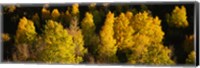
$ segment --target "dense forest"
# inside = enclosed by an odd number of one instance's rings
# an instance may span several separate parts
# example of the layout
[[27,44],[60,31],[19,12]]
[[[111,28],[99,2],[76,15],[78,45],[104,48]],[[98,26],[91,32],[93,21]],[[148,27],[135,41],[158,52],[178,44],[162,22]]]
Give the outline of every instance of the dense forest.
[[145,4],[123,3],[92,3],[88,4],[84,3],[75,3],[73,4],[37,4],[27,5],[23,4],[15,5],[3,5],[3,31],[2,35],[3,43],[3,62],[48,63],[75,64],[135,64],[158,65],[165,65],[188,64],[195,64],[196,52],[194,48],[194,37],[196,37],[194,33],[194,3],[166,4]]

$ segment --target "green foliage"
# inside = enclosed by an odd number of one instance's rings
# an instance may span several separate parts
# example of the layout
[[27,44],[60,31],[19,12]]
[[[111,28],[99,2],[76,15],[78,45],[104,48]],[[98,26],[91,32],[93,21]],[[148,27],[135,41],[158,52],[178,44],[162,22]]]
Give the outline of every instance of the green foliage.
[[181,28],[188,27],[189,25],[187,19],[186,8],[183,6],[182,5],[180,9],[177,5],[173,11],[172,12],[170,16],[168,13],[167,17],[167,21],[170,27],[174,27]]
[[100,32],[100,37],[101,45],[99,47],[98,54],[99,52],[99,57],[101,61],[101,62],[106,63],[116,63],[117,61],[116,53],[117,51],[117,46],[114,44],[116,44],[116,40],[114,38],[114,33],[113,28],[114,24],[113,26],[114,22],[114,14],[110,12],[107,14],[107,15],[104,26],[103,26],[101,31]]
[[196,56],[196,55],[195,51],[192,51],[188,56],[187,60],[186,58],[186,63],[189,64],[195,64]]
[[45,26],[44,35],[43,34],[45,45],[43,46],[45,46],[43,50],[40,53],[40,59],[45,62],[50,63],[65,63],[72,64],[81,62],[81,58],[80,57],[76,57],[75,54],[75,46],[73,42],[72,36],[68,34],[67,30],[65,30],[61,24],[51,20],[49,20]]

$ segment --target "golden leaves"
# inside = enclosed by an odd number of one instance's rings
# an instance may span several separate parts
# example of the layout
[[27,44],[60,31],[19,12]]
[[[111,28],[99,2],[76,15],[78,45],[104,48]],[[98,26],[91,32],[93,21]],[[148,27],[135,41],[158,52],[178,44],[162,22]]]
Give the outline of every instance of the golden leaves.
[[3,41],[5,42],[10,40],[10,37],[8,33],[3,33],[2,36]]
[[41,13],[42,11],[42,18],[44,19],[48,19],[52,16],[51,15],[50,11],[45,8],[42,8]]
[[171,16],[168,16],[168,20],[167,20],[169,25],[172,27],[177,27],[178,28],[185,27],[189,26],[187,19],[186,8],[183,6],[182,5],[180,9],[177,5],[173,11],[172,10]]
[[75,4],[73,4],[72,7],[72,14],[76,15],[77,14],[79,13],[79,4],[77,3]]
[[80,58],[75,57],[75,49],[76,51],[75,47],[76,47],[74,42],[73,44],[73,37],[69,34],[68,34],[67,30],[65,30],[61,24],[55,21],[51,20],[49,20],[45,26],[44,35],[44,39],[46,44],[44,49],[41,53],[42,60],[46,62],[50,62],[67,63],[77,63],[81,62]]
[[82,26],[83,33],[89,33],[94,32],[95,28],[96,28],[93,20],[93,15],[91,13],[87,12],[86,11],[85,16],[81,23],[81,28]]
[[[104,60],[107,59],[115,59],[112,57],[116,57],[115,55],[117,50],[117,46],[115,46],[116,42],[116,40],[114,38],[114,32],[113,28],[114,18],[114,14],[110,12],[107,14],[107,15],[104,25],[102,28],[101,32],[100,30],[100,35],[101,45],[99,47],[99,52],[98,50],[99,56],[99,57],[104,59],[101,59],[102,61],[107,62],[113,62],[113,60]],[[114,61],[117,60],[116,58]]]
[[195,64],[196,60],[195,62],[196,58],[196,53],[197,52],[193,51],[188,55],[188,59],[187,57],[186,62],[188,64]]
[[59,10],[57,9],[53,9],[52,13],[51,14],[52,18],[55,20],[59,18],[60,14]]
[[24,17],[21,19],[20,20],[16,34],[16,40],[17,38],[16,42],[20,43],[21,42],[26,42],[24,41],[29,42],[30,42],[35,39],[33,38],[35,37],[37,33],[35,31],[34,23],[30,20],[29,20],[25,17]]

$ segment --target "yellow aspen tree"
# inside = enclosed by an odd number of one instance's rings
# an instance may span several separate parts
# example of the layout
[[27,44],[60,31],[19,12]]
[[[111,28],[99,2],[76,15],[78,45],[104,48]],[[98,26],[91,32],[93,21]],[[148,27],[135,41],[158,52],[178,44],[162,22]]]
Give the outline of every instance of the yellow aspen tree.
[[72,5],[72,14],[75,15],[79,13],[79,5],[80,4],[76,3]]
[[44,48],[40,53],[40,57],[39,59],[44,62],[49,63],[60,63],[65,64],[63,63],[68,64],[75,64],[81,62],[80,58],[75,56],[75,46],[73,42],[72,36],[68,34],[67,30],[63,28],[63,27],[60,23],[50,20],[49,19],[46,25],[45,24],[45,29],[43,33],[44,33],[43,35],[44,41],[45,43]]
[[102,63],[117,63],[118,60],[117,59],[116,54],[117,50],[117,46],[114,44],[116,44],[116,40],[114,38],[114,29],[113,31],[114,22],[115,18],[114,20],[114,14],[110,12],[107,14],[107,15],[104,25],[101,30],[100,33],[100,38],[101,44],[100,44],[98,52],[99,56],[100,59]]
[[117,41],[116,45],[117,45],[120,50],[121,50],[132,47],[133,43],[132,39],[132,35],[134,32],[134,31],[129,24],[130,24],[129,19],[124,15],[126,14],[122,13],[116,18],[114,25],[115,36],[114,34],[114,36]]
[[125,15],[126,15],[126,16],[129,20],[129,22],[131,22],[133,15],[133,13],[129,11],[127,11]]
[[134,42],[132,40],[133,36],[132,38],[132,33],[133,35],[134,31],[130,25],[129,19],[128,19],[124,13],[122,13],[117,17],[116,17],[114,25],[114,33],[115,31],[114,37],[116,40],[116,46],[118,47],[117,54],[118,58],[120,62],[127,62],[128,55],[131,47],[132,47]]
[[25,17],[23,17],[22,19],[21,17],[19,24],[18,23],[18,28],[16,32],[16,38],[15,39],[16,43],[28,43],[32,42],[35,38],[37,33],[36,34],[35,27],[33,21],[29,20]]
[[32,45],[36,38],[37,33],[36,33],[35,29],[34,24],[30,19],[29,21],[26,17],[22,17],[24,18],[21,18],[19,24],[18,23],[18,28],[16,32],[15,43],[16,50],[13,54],[12,56],[14,61],[27,61],[27,58],[28,60],[31,56],[30,55],[32,50],[31,50],[33,46]]
[[[95,34],[95,31],[96,27],[93,20],[93,15],[91,13],[87,12],[86,11],[85,16],[82,21],[81,24],[82,33],[84,37],[84,43],[86,48],[87,46],[88,52],[88,54],[86,54],[91,56],[87,57],[88,59],[91,58],[96,58],[97,56],[97,52],[99,43],[100,39],[99,41],[99,36]],[[93,60],[90,60],[89,61],[89,62],[93,62]],[[94,61],[98,60],[96,59],[94,60]]]
[[189,53],[187,60],[186,58],[186,63],[189,64],[195,64],[196,60],[196,52],[195,51],[191,51],[190,55]]
[[48,8],[42,8],[41,13],[42,11],[42,19],[47,20],[45,19],[50,19],[51,18],[51,14],[49,10],[46,9]]
[[58,9],[53,9],[52,13],[51,14],[53,20],[58,20],[59,16],[60,18],[60,13]]
[[133,19],[131,23],[132,28],[136,31],[135,32],[133,35],[133,39],[134,43],[132,48],[131,46],[131,54],[129,54],[128,63],[135,64],[146,64],[163,65],[167,65],[174,64],[174,62],[170,59],[170,55],[168,55],[172,52],[168,48],[163,46],[162,44],[162,40],[164,35],[164,32],[162,30],[160,25],[161,21],[158,17],[153,18],[148,12],[144,11],[143,13],[139,12],[138,14],[134,15]]
[[69,30],[68,31],[71,36],[72,34],[73,40],[73,42],[75,46],[75,52],[76,56],[81,60],[79,61],[83,61],[83,58],[81,57],[85,56],[83,55],[87,53],[87,49],[85,48],[84,47],[84,42],[82,32],[78,25],[79,24],[78,21],[77,17],[73,17],[71,20]]
[[180,28],[184,27],[182,28],[189,26],[187,19],[187,17],[186,8],[183,6],[180,7],[176,6],[175,5],[175,9],[172,11],[171,15],[167,15],[167,21],[170,27],[175,27]]
[[91,13],[87,12],[86,12],[85,16],[81,23],[81,26],[83,33],[86,46],[89,45],[91,45],[91,40],[92,42],[91,38],[94,36],[95,32],[94,34],[96,28],[93,20],[93,15]]

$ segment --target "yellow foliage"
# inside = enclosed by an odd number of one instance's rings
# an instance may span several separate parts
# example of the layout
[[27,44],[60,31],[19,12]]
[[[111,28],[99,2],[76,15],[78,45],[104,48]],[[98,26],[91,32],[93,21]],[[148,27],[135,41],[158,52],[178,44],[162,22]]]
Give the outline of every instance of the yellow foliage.
[[172,10],[171,16],[168,16],[168,21],[167,19],[168,24],[172,27],[178,27],[176,28],[185,27],[189,26],[187,19],[186,8],[183,6],[182,5],[180,9],[177,5],[173,11]]
[[131,54],[128,54],[128,63],[135,64],[154,64],[158,65],[174,64],[174,63],[170,58],[169,54],[171,53],[171,50],[170,50],[162,45],[162,41],[164,34],[164,32],[162,30],[160,25],[161,21],[157,16],[154,18],[151,16],[150,15],[148,12],[144,11],[144,12],[141,13],[141,12],[138,13],[131,18],[133,19],[128,21],[130,21],[130,24],[135,31],[132,35],[132,41],[134,41],[130,48],[128,49],[131,49]]
[[120,48],[118,49],[122,49],[131,47],[133,44],[132,37],[132,33],[133,35],[134,31],[129,24],[130,24],[129,19],[124,15],[126,14],[122,13],[115,19],[114,28],[115,34],[115,38],[117,41],[116,45]]
[[79,5],[80,4],[76,3],[72,5],[72,14],[76,15],[77,14],[79,13]]
[[10,6],[6,6],[7,11],[10,12],[14,12],[16,10],[16,6],[14,5],[8,5]]
[[44,40],[46,45],[45,46],[44,50],[40,52],[41,57],[40,59],[45,62],[50,63],[62,63],[73,64],[81,62],[80,57],[76,57],[75,54],[75,46],[73,42],[72,36],[68,34],[67,30],[65,30],[61,24],[57,22],[50,20],[49,20],[45,26],[44,35]]
[[70,27],[68,31],[69,34],[72,35],[73,39],[73,43],[75,44],[75,52],[76,56],[80,56],[79,59],[81,61],[83,61],[82,57],[85,56],[83,55],[87,53],[87,49],[85,48],[84,47],[84,42],[82,32],[78,25],[79,23],[78,24],[78,19],[75,17],[71,19]]
[[41,13],[42,11],[42,18],[45,19],[50,19],[51,16],[50,11],[45,8],[42,8]]
[[57,9],[53,9],[52,13],[51,14],[52,18],[55,20],[57,20],[59,18],[60,14],[59,10]]
[[2,36],[3,41],[5,42],[10,40],[10,37],[8,33],[3,33]]
[[188,64],[195,64],[196,60],[195,62],[196,58],[196,53],[197,52],[193,51],[188,55],[188,59],[187,57],[186,62]]
[[145,10],[143,13],[139,13],[135,15],[132,22],[131,21],[131,25],[136,32],[140,34],[143,34],[149,37],[149,39],[150,39],[152,40],[148,43],[153,42],[161,42],[163,38],[164,34],[164,32],[163,32],[160,24],[161,22],[157,16],[154,18],[149,15],[149,12],[148,14]]
[[21,19],[20,20],[17,31],[16,32],[16,43],[25,43],[28,42],[26,43],[33,41],[36,35],[37,34],[35,30],[34,23],[30,20],[29,20],[25,17],[24,17]]
[[102,62],[107,63],[116,63],[117,59],[116,56],[117,46],[114,44],[116,44],[116,40],[114,38],[114,33],[113,28],[114,24],[113,26],[114,22],[114,14],[110,12],[107,14],[107,15],[104,25],[102,28],[101,32],[100,30],[100,35],[101,45],[98,47],[100,47],[98,52],[99,54],[99,56],[102,61]]
[[87,12],[86,12],[85,16],[81,23],[81,26],[83,33],[85,39],[83,40],[88,41],[84,43],[87,45],[91,44],[90,40],[91,42],[92,40],[91,39],[94,35],[95,28],[96,28],[94,24],[93,17],[93,15],[91,13]]
[[130,21],[132,19],[133,15],[133,13],[129,11],[126,12],[126,16]]

